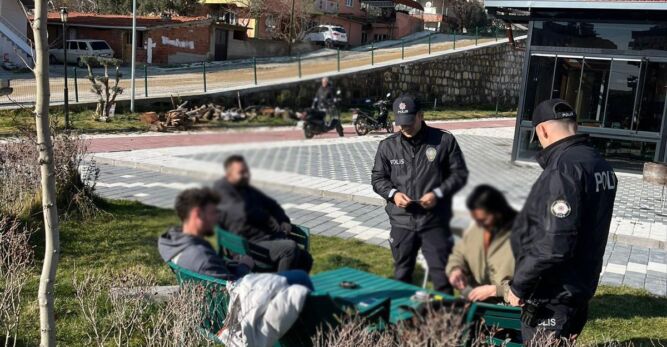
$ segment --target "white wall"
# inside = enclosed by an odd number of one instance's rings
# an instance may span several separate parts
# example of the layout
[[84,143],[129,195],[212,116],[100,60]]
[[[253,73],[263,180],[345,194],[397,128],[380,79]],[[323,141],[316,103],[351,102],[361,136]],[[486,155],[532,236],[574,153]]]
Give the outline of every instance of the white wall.
[[[27,20],[22,8],[18,1],[19,0],[0,0],[0,21],[6,26],[11,27],[13,31],[17,32],[23,38],[27,37]],[[6,53],[10,61],[18,65],[23,65],[22,61],[19,59],[13,46],[5,36],[0,35],[0,64],[4,61]],[[25,53],[19,50],[18,53],[25,57]]]

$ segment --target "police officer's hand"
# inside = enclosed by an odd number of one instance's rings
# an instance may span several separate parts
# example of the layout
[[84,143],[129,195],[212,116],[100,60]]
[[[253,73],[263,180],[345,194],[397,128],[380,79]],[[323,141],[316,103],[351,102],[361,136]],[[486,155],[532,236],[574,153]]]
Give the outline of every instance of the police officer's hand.
[[437,197],[434,192],[430,192],[421,197],[421,198],[419,202],[424,209],[431,209],[436,205],[437,201]]
[[393,198],[394,202],[398,207],[402,208],[406,208],[411,201],[411,199],[405,194],[400,192],[396,192]]
[[508,300],[511,306],[520,307],[518,306],[523,306],[523,300],[516,296],[510,288],[508,293],[507,294]]
[[449,281],[451,285],[455,288],[459,290],[461,290],[466,287],[467,283],[466,277],[462,270],[460,268],[456,268],[450,273],[449,277]]
[[468,299],[471,301],[483,301],[487,299],[496,295],[497,289],[495,285],[483,285],[474,288],[468,295]]

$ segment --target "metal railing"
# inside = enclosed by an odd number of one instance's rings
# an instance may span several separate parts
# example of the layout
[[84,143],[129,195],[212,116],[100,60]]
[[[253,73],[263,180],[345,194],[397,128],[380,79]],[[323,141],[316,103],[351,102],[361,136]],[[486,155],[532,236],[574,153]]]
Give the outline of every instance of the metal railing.
[[[334,74],[361,71],[380,65],[384,66],[422,59],[430,56],[447,54],[458,50],[505,43],[508,39],[490,36],[452,34],[432,34],[412,42],[401,41],[390,47],[378,48],[379,43],[371,45],[370,49],[365,51],[349,51],[341,50],[323,51],[317,54],[272,58],[255,58],[223,62],[203,62],[183,68],[164,69],[139,65],[136,74],[136,99],[168,97],[172,95],[186,96],[235,90],[261,85],[279,84]],[[90,83],[87,78],[87,70],[71,66],[69,72],[68,87],[70,91],[69,100],[70,105],[78,103],[91,103],[97,101],[97,96],[90,91]],[[34,103],[35,83],[33,76],[21,78],[17,75],[12,80],[13,93],[10,100],[4,97],[0,98],[0,107],[5,108],[17,107],[17,103],[27,105]],[[64,79],[61,74],[62,65],[51,69],[52,73],[50,83],[52,105],[63,104]],[[118,96],[117,100],[129,100],[130,74],[125,70],[119,86],[125,89],[124,93]]]

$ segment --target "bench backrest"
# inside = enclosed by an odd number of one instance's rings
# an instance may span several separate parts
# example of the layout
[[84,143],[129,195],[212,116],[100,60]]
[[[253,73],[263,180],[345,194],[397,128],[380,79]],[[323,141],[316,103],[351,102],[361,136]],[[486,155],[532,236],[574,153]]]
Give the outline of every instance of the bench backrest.
[[181,267],[171,261],[167,263],[176,276],[180,286],[182,287],[189,284],[193,285],[197,288],[202,288],[204,292],[203,294],[204,302],[209,304],[202,309],[202,329],[209,333],[214,333],[220,330],[227,314],[229,302],[229,294],[226,288],[227,281],[213,277],[200,274]]

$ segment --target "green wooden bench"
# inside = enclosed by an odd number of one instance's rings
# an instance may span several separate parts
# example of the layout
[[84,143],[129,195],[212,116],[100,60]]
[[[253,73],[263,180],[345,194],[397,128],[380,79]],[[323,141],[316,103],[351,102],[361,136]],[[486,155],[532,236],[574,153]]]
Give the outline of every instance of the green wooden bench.
[[[421,287],[372,274],[362,271],[350,268],[341,268],[335,270],[323,272],[311,278],[318,291],[327,293],[336,298],[344,299],[357,304],[379,300],[387,298],[391,299],[390,316],[389,322],[394,324],[400,321],[412,318],[414,310],[418,310],[422,304],[410,299],[418,291],[424,291],[425,289]],[[452,296],[432,290],[425,290],[431,294],[441,297],[444,300],[454,300],[456,299]],[[357,288],[344,288],[339,285],[343,281],[348,281],[356,284]]]
[[[228,258],[233,255],[246,255],[251,257],[261,263],[267,264],[271,263],[266,249],[255,245],[247,240],[243,237],[226,230],[216,225],[215,232],[219,255]],[[310,251],[310,230],[305,226],[295,225],[291,234],[287,236],[296,242],[303,250]],[[255,270],[259,272],[270,272],[276,270],[272,267],[261,264],[257,264]]]
[[483,330],[495,333],[488,340],[489,344],[493,346],[520,347],[522,344],[520,339],[521,335],[521,312],[520,308],[508,306],[476,302],[471,305],[466,315],[466,321],[471,327],[474,326],[473,333],[478,333],[480,325]]
[[[385,298],[367,306],[357,305],[352,301],[341,298],[335,298],[325,292],[317,291],[310,293],[306,300],[305,306],[299,317],[290,330],[276,343],[275,347],[309,347],[313,345],[311,339],[319,329],[326,331],[339,325],[342,317],[352,314],[357,314],[365,319],[370,329],[383,329],[389,320],[391,303],[390,298]],[[169,266],[176,275],[179,285],[190,283],[203,286],[205,290],[205,300],[208,304],[208,316],[204,317],[201,332],[210,340],[221,345],[222,343],[216,334],[221,328],[227,313],[229,296],[226,290],[227,281],[204,275],[199,274],[181,267],[172,262],[168,262]],[[317,274],[311,278],[317,281]]]

